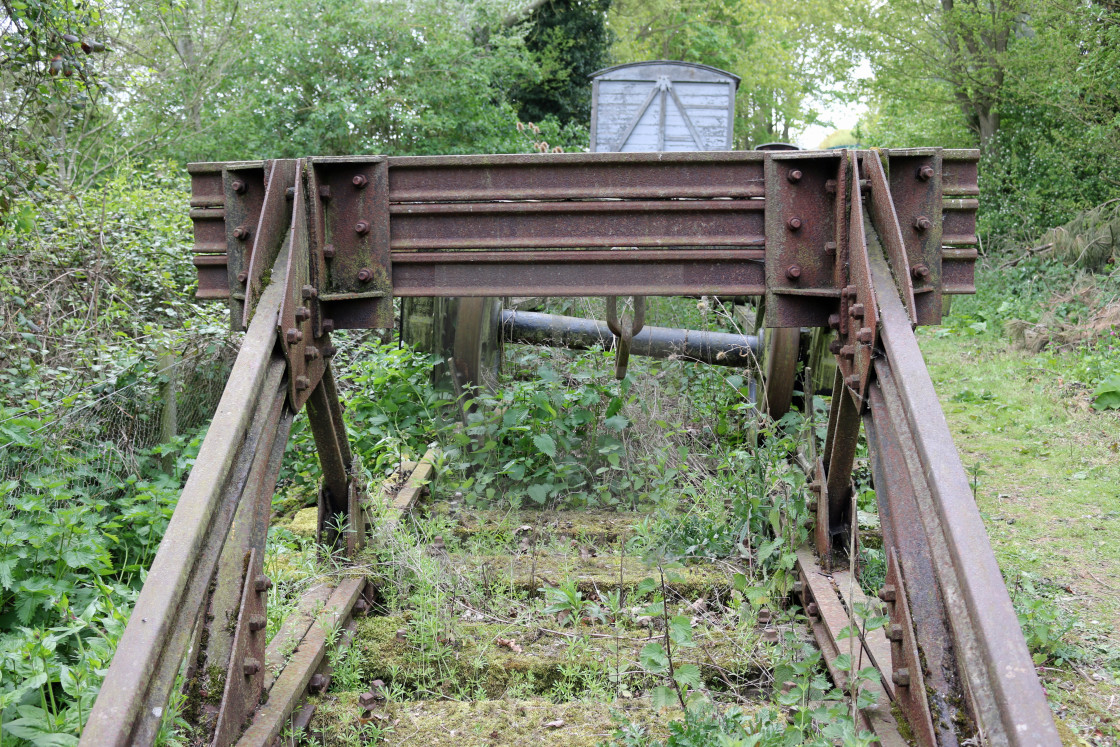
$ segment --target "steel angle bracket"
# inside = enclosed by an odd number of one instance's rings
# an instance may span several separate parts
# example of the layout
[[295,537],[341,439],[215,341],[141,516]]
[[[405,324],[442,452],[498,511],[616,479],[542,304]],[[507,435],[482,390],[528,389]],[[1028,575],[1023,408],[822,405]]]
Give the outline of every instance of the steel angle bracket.
[[211,747],[227,747],[237,738],[245,722],[259,704],[265,676],[264,666],[266,647],[266,612],[267,592],[272,583],[263,573],[263,556],[254,548],[247,554],[241,601],[222,701]]
[[259,219],[250,236],[251,248],[244,288],[244,298],[241,324],[243,328],[247,328],[261,294],[268,280],[265,276],[273,267],[288,236],[291,218],[291,209],[298,164],[295,159],[284,159],[265,162],[266,184]]
[[[859,411],[866,407],[866,393],[872,372],[872,357],[877,338],[879,308],[872,280],[868,255],[868,222],[863,207],[864,184],[860,177],[861,170],[859,160],[864,156],[857,156],[851,160],[849,187],[849,220],[847,245],[849,282],[841,288],[838,327],[839,349],[837,353],[838,369],[843,375],[843,383],[852,393]],[[877,235],[872,231],[870,240],[877,241]]]
[[321,157],[309,159],[309,183],[311,218],[311,276],[318,295],[319,311],[314,317],[316,336],[337,329],[381,329],[393,326],[392,273],[390,254],[389,173],[387,158],[383,156],[362,157]]
[[[915,308],[915,320],[918,325],[931,325],[941,323],[943,286],[942,287],[943,185],[943,155],[940,147],[890,151],[886,165],[889,170],[887,177],[895,215],[901,235],[909,276],[912,283]],[[894,265],[896,274],[900,272],[901,264]]]
[[897,550],[891,547],[888,554],[886,580],[879,593],[880,599],[886,604],[889,616],[889,626],[886,633],[891,645],[892,670],[890,675],[894,688],[894,698],[899,704],[919,745],[938,745],[926,693],[925,679],[919,653]]
[[267,170],[265,162],[229,164],[222,172],[222,183],[226,216],[227,250],[227,279],[231,326],[236,330],[246,329],[244,307],[254,240],[261,218],[265,195]]
[[834,207],[847,156],[845,152],[830,152],[814,155],[792,152],[767,152],[764,169],[766,189],[765,220],[766,323],[768,327],[825,327],[839,294],[837,282],[837,226],[843,215]]

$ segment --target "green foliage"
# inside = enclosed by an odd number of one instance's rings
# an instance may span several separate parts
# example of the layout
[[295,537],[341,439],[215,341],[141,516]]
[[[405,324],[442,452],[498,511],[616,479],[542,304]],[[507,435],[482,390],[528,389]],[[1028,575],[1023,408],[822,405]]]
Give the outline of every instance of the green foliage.
[[1083,654],[1063,639],[1075,627],[1076,619],[1059,608],[1052,598],[1053,592],[1058,590],[1051,585],[1038,583],[1032,575],[1021,572],[1015,585],[1012,599],[1029,649],[1036,665],[1042,665],[1048,662],[1059,666],[1071,660],[1082,658]]
[[1120,409],[1120,374],[1101,382],[1094,391],[1093,396],[1093,407],[1099,410],[1112,409]]
[[612,0],[548,0],[532,12],[527,21],[529,28],[525,38],[525,45],[534,62],[535,79],[516,85],[511,94],[522,120],[539,122],[551,117],[561,123],[585,125],[590,121],[590,75],[607,65],[610,36],[606,26],[606,16]]

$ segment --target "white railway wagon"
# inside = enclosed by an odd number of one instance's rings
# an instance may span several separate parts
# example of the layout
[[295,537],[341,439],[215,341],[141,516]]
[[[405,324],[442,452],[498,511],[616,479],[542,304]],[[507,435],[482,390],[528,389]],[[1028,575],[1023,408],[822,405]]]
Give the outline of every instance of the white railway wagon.
[[731,149],[735,94],[740,80],[736,75],[701,64],[666,61],[649,61],[611,67],[593,74],[591,140],[593,152],[686,151],[715,151]]

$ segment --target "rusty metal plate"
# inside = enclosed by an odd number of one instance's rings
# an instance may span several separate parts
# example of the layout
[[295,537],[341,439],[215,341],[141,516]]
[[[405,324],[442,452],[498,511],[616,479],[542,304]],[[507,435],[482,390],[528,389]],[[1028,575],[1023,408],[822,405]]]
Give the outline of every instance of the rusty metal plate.
[[905,248],[914,295],[917,325],[940,324],[942,308],[941,273],[942,202],[941,198],[943,165],[940,148],[890,151],[888,164],[890,190]]
[[850,284],[842,289],[839,315],[841,348],[837,356],[838,366],[844,375],[844,383],[852,392],[859,410],[864,407],[867,387],[871,373],[871,362],[878,332],[878,302],[872,281],[868,256],[868,240],[878,241],[864,208],[860,176],[861,170],[858,157],[851,164],[850,191],[850,213],[848,243]]
[[196,268],[198,283],[196,298],[203,300],[212,300],[228,298],[229,294],[227,275],[228,256],[224,254],[200,254],[193,257],[193,263]]
[[948,742],[939,742],[935,733],[931,714],[926,699],[925,680],[914,634],[905,586],[896,550],[891,548],[888,555],[886,579],[883,595],[888,608],[890,623],[888,637],[891,641],[891,654],[892,670],[890,677],[894,686],[894,696],[906,716],[913,735],[921,747],[934,747],[957,743],[951,732],[941,734],[948,738]]
[[943,248],[942,253],[942,273],[941,282],[943,294],[970,294],[975,293],[975,263],[978,258],[978,251],[973,248]]
[[[265,171],[268,175],[259,219],[256,226],[228,226],[230,241],[242,240],[251,243],[250,257],[245,284],[242,325],[248,327],[258,299],[266,284],[265,273],[271,271],[288,235],[291,219],[292,196],[297,172],[297,161],[292,158],[265,162]],[[234,233],[238,228],[252,232],[243,239],[238,239]]]
[[604,199],[653,199],[763,196],[763,154],[758,152],[701,152],[697,153],[629,153],[408,157],[389,157],[390,202]]
[[766,272],[766,323],[768,327],[826,326],[829,315],[835,312],[838,289],[835,282],[836,244],[836,216],[834,208],[838,175],[843,163],[840,153],[806,155],[800,152],[766,152],[765,176],[767,193],[765,214]]
[[974,149],[943,149],[942,154],[942,182],[944,195],[949,196],[974,197],[979,196],[978,177],[978,164],[980,156],[979,151]]
[[265,676],[264,666],[266,645],[266,613],[267,587],[258,581],[263,578],[263,557],[255,548],[250,550],[246,562],[241,603],[218,721],[211,747],[229,747],[237,738],[246,720],[259,703]]
[[[911,272],[910,259],[907,252],[908,248],[901,229],[893,195],[878,153],[872,151],[865,156],[862,163],[864,172],[867,176],[870,193],[867,204],[869,214],[893,270],[898,291],[913,324],[917,324],[917,316]],[[927,218],[928,228],[932,226],[932,221]]]
[[223,170],[223,186],[228,226],[233,226],[228,247],[227,286],[231,316],[231,325],[236,329],[243,329],[245,292],[253,243],[247,231],[253,231],[260,223],[265,193],[265,169],[263,164],[243,167],[228,167]]
[[978,241],[976,233],[976,224],[978,205],[978,200],[969,198],[952,198],[943,200],[943,223],[942,244],[946,246],[977,245]]

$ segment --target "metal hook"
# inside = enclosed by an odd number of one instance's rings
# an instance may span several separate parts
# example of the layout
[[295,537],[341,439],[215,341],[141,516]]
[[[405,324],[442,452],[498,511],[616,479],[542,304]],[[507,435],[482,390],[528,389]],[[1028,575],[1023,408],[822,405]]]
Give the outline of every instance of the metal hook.
[[646,305],[644,296],[633,296],[634,313],[631,322],[624,327],[619,320],[617,305],[618,296],[607,296],[606,301],[607,328],[617,337],[615,372],[616,379],[621,380],[625,378],[627,370],[630,351],[633,338],[643,329]]

